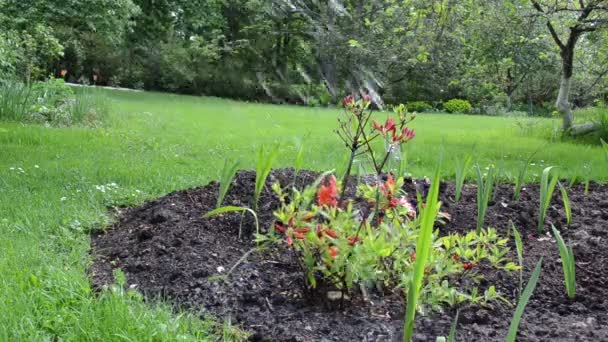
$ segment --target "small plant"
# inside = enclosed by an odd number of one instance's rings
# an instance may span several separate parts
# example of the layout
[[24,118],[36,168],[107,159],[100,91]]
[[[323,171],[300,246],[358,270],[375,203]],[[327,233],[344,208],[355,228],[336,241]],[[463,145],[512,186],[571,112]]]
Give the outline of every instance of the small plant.
[[440,180],[439,175],[439,166],[431,183],[431,188],[427,197],[426,206],[423,210],[421,226],[415,252],[416,258],[411,283],[407,295],[407,304],[405,317],[404,334],[404,341],[408,342],[412,339],[416,309],[421,287],[423,282],[427,260],[432,251],[432,236],[435,219],[439,211],[440,205],[438,201]]
[[494,173],[495,169],[494,165],[490,165],[484,182],[483,174],[478,164],[476,165],[477,181],[477,205],[478,209],[477,218],[477,225],[476,230],[478,234],[480,233],[483,228],[485,221],[485,217],[487,210],[488,205],[490,200],[492,196],[494,184]]
[[552,225],[552,230],[558,246],[564,275],[567,294],[570,299],[574,299],[576,294],[576,279],[575,262],[572,247],[566,245],[559,231]]
[[455,187],[455,201],[457,204],[460,200],[463,186],[466,175],[467,170],[469,169],[472,162],[472,156],[469,155],[464,158],[464,160],[458,158],[456,162],[456,167],[455,174],[456,172]]
[[278,154],[278,146],[273,147],[269,152],[270,153],[265,153],[265,148],[261,145],[256,155],[256,176],[253,203],[254,210],[258,211],[259,199],[263,190],[266,180],[270,173],[273,164]]
[[519,277],[518,296],[521,296],[523,283],[523,245],[520,233],[518,231],[512,221],[510,221],[513,233],[516,246],[516,250],[518,259],[519,267],[520,265]]
[[443,104],[444,109],[449,113],[466,113],[470,112],[472,108],[471,104],[466,100],[456,99],[452,99]]
[[551,177],[551,171],[554,167],[551,166],[544,169],[541,176],[540,189],[540,203],[538,223],[538,232],[541,233],[544,231],[544,226],[546,214],[551,201],[552,196],[556,185],[558,181],[557,175]]
[[562,183],[558,181],[558,183],[562,199],[564,206],[564,210],[566,215],[567,221],[567,223],[568,227],[571,223],[572,217],[572,212],[570,203],[566,187],[561,184]]
[[[255,211],[251,209],[246,207],[232,206],[224,206],[226,207],[221,207],[213,210],[207,213],[204,217],[210,217],[219,215],[225,213],[235,212],[239,212],[243,213],[248,212],[253,216],[255,224],[257,234],[259,234],[259,224],[257,215]],[[241,230],[239,227],[239,239],[241,236]]]
[[508,334],[505,340],[508,342],[515,342],[520,321],[526,306],[528,302],[531,297],[536,286],[542,269],[542,263],[543,259],[542,256],[537,263],[532,273],[527,285],[519,299],[515,312],[509,327]]
[[513,199],[515,201],[519,200],[520,194],[523,187],[527,170],[533,158],[538,151],[538,150],[536,151],[530,155],[520,168],[517,177],[515,181]]
[[294,186],[297,180],[297,177],[299,173],[302,169],[304,161],[303,155],[304,149],[304,143],[300,142],[297,149],[296,156],[294,164]]
[[220,175],[219,183],[218,196],[216,206],[216,208],[220,208],[228,191],[234,177],[239,164],[239,162],[237,161],[232,162],[226,159]]

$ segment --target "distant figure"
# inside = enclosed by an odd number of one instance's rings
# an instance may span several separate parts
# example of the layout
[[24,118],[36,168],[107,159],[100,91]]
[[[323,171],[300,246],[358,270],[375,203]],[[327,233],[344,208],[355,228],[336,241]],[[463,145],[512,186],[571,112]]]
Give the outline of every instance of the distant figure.
[[67,69],[61,69],[60,74],[62,78],[66,78],[65,77],[67,74]]
[[98,79],[98,75],[97,74],[93,74],[93,78],[94,84],[95,86]]

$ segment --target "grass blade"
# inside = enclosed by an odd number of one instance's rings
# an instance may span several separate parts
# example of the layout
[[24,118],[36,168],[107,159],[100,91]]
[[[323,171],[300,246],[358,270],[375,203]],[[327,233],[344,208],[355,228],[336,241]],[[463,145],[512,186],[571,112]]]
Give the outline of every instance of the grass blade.
[[303,156],[304,148],[304,144],[300,142],[297,150],[296,155],[294,166],[294,185],[300,171],[302,170],[304,161]]
[[526,306],[528,302],[532,295],[538,281],[540,273],[542,268],[542,264],[543,258],[541,257],[535,267],[527,284],[525,289],[520,297],[519,301],[515,310],[515,312],[509,328],[508,334],[505,340],[507,342],[515,342],[520,321]]
[[435,219],[440,207],[440,202],[438,202],[440,177],[439,176],[440,168],[437,167],[426,202],[426,206],[422,213],[421,227],[416,247],[416,260],[414,264],[414,273],[408,291],[404,330],[404,341],[409,342],[412,338],[418,298],[423,281],[424,275],[424,270],[428,258],[431,251],[432,235]]
[[491,196],[493,192],[494,182],[494,175],[495,167],[491,164],[488,170],[484,183],[483,175],[480,168],[478,164],[476,165],[477,183],[477,205],[478,209],[477,220],[477,225],[476,230],[479,235],[485,223],[485,218],[489,201]]
[[518,295],[521,296],[523,283],[523,245],[520,233],[518,231],[512,221],[510,221],[512,229],[515,238],[516,250],[518,259],[519,267],[520,265],[519,280]]
[[562,199],[563,200],[564,208],[566,215],[567,221],[567,225],[570,226],[572,218],[572,212],[568,195],[566,188],[560,183],[562,182],[558,182]]
[[227,159],[226,159],[222,170],[220,175],[219,184],[218,196],[216,206],[216,208],[220,208],[234,178],[236,171],[238,167],[239,161],[231,162]]

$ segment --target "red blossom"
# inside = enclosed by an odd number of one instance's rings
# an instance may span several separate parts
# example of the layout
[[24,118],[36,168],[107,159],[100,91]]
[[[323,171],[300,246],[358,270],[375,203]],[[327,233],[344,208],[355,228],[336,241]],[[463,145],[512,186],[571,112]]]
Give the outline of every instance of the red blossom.
[[301,240],[305,238],[305,235],[302,233],[298,232],[294,232],[293,234],[294,238]]
[[309,230],[311,229],[304,227],[300,227],[302,228],[298,228],[294,230],[297,233],[301,234],[305,234],[311,231]]
[[400,135],[397,135],[393,130],[392,142],[394,143],[401,142],[405,143],[415,138],[415,134],[414,130],[408,129],[406,126],[402,131]]
[[410,258],[411,262],[415,262],[416,258],[416,251],[412,251],[410,255]]
[[349,245],[352,246],[353,246],[362,240],[360,238],[355,236],[350,236],[352,237],[348,237],[347,240],[349,241]]
[[329,228],[325,228],[324,231],[325,234],[330,237],[336,239],[334,238],[338,238],[338,236],[337,232]]
[[286,236],[286,241],[289,247],[290,246],[291,246],[293,242],[291,237],[290,236]]
[[473,263],[464,263],[463,266],[464,270],[470,270],[477,266],[477,264]]
[[371,96],[369,94],[365,94],[363,97],[363,100],[366,102],[370,103],[372,99],[371,100]]
[[394,135],[396,130],[396,126],[393,118],[388,118],[390,119],[387,119],[384,125],[380,125],[377,121],[374,120],[373,123],[374,129],[380,132],[383,136],[387,134],[386,133],[390,132]]
[[391,199],[390,199],[389,203],[389,207],[393,208],[397,207],[399,203],[400,203],[398,198],[393,198]]
[[338,190],[336,177],[332,175],[326,185],[320,185],[317,195],[317,201],[320,206],[326,205],[332,207],[336,207],[338,203],[337,199],[338,197]]
[[285,233],[286,229],[286,227],[285,227],[279,223],[277,222],[275,222],[274,227],[275,230],[281,233]]
[[348,107],[354,103],[354,97],[352,95],[348,95],[343,99],[343,103],[345,107]]
[[332,258],[336,258],[339,252],[339,249],[337,247],[331,246],[328,249],[329,252]]

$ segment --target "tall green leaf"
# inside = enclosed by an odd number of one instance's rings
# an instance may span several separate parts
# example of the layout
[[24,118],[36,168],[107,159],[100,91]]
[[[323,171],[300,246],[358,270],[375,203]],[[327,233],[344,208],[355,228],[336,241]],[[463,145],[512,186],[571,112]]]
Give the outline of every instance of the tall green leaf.
[[559,248],[560,255],[564,276],[565,283],[567,294],[570,299],[574,299],[576,294],[576,281],[575,262],[573,253],[572,248],[566,245],[559,231],[552,224],[552,230]]
[[437,167],[426,201],[426,206],[422,212],[421,228],[416,246],[416,260],[414,264],[413,276],[408,291],[404,330],[404,341],[409,342],[412,338],[418,299],[424,276],[424,271],[427,261],[432,249],[432,236],[435,219],[441,204],[438,200],[439,194],[440,172],[440,168]]
[[554,176],[550,178],[551,170],[555,167],[549,166],[543,170],[541,178],[540,189],[540,203],[538,221],[538,232],[541,233],[544,231],[544,226],[546,214],[548,208],[556,185],[558,181],[558,177],[554,175]]
[[542,267],[543,258],[541,257],[537,263],[533,271],[526,287],[519,299],[515,312],[509,327],[508,334],[505,340],[507,342],[515,342],[520,321],[526,306],[533,293],[538,281]]
[[518,295],[522,295],[521,294],[523,283],[523,245],[520,233],[518,231],[512,221],[510,221],[512,229],[514,236],[516,246],[516,250],[518,259],[519,267],[520,265],[519,280]]
[[239,161],[230,162],[227,158],[224,162],[224,165],[220,175],[219,184],[218,195],[216,204],[216,208],[219,208],[222,204],[231,184],[234,177],[239,164]]
[[261,145],[256,155],[256,177],[254,195],[253,202],[254,200],[253,206],[257,212],[259,199],[263,190],[265,183],[267,178],[270,173],[272,166],[278,154],[278,145],[275,145],[267,154],[263,145]]
[[558,182],[562,199],[565,213],[566,213],[567,223],[568,227],[571,223],[572,217],[572,212],[567,190],[561,183],[562,182]]
[[494,173],[495,169],[494,165],[490,165],[484,183],[484,178],[481,170],[478,163],[476,166],[477,182],[477,205],[478,209],[477,218],[477,225],[476,229],[477,233],[480,233],[485,223],[485,218],[489,201],[493,192],[494,182]]
[[456,171],[455,188],[455,202],[459,202],[461,197],[462,190],[466,176],[466,173],[470,166],[473,160],[471,155],[467,155],[463,160],[457,158],[456,164],[456,168],[455,173]]

